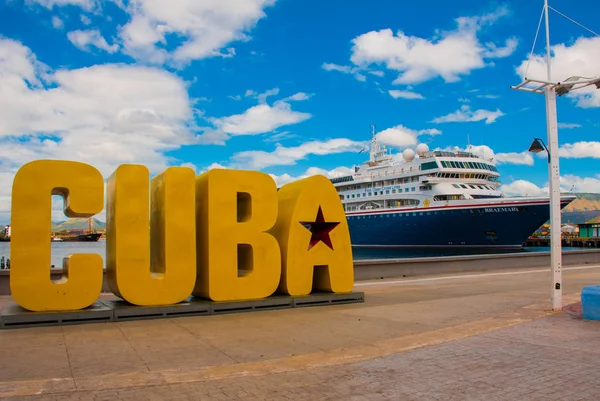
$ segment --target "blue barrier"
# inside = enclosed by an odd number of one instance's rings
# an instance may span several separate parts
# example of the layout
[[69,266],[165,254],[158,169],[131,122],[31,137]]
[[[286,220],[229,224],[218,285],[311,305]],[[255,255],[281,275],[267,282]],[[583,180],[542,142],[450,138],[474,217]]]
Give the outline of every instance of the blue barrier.
[[600,320],[600,285],[593,286],[588,286],[584,287],[581,293],[581,298],[583,317],[584,319],[595,320]]

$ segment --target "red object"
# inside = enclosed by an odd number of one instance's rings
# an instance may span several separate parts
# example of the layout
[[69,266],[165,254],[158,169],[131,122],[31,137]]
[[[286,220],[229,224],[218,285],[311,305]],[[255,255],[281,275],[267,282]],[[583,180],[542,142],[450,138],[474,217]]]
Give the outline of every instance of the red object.
[[325,220],[320,205],[319,207],[317,216],[314,222],[299,222],[312,233],[308,249],[310,249],[314,246],[320,241],[327,245],[330,249],[334,250],[332,244],[329,234],[336,226],[340,224],[339,222],[325,222]]

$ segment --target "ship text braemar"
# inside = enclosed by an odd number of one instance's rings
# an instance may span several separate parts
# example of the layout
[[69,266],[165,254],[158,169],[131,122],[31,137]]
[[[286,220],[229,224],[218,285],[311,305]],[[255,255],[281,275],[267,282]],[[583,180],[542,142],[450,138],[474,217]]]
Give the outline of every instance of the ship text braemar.
[[[405,149],[402,155],[392,155],[384,145],[378,143],[373,126],[369,160],[355,167],[352,175],[330,179],[336,187],[345,210],[350,231],[352,245],[356,247],[435,247],[520,248],[532,233],[549,219],[549,197],[506,197],[500,190],[499,173],[492,161],[468,151],[429,151],[428,145],[421,143],[415,149]],[[561,209],[573,201],[576,195],[561,196]]]

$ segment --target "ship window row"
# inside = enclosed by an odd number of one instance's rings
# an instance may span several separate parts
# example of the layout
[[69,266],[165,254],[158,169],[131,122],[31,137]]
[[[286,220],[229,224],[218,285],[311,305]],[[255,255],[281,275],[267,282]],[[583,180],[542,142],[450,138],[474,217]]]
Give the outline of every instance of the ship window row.
[[[405,188],[403,192],[403,188],[381,191],[367,192],[360,194],[351,194],[345,195],[345,199],[361,198],[361,194],[363,198],[364,197],[384,195],[399,193],[415,192],[417,187],[413,187],[409,188]],[[433,188],[430,186],[426,186],[424,187],[420,187],[421,190],[429,189]],[[340,195],[340,199],[344,200],[344,195]]]
[[[403,218],[404,217],[409,217],[429,215],[448,214],[476,215],[480,215],[483,213],[481,209],[463,209],[459,210],[445,210],[431,211],[409,212],[377,214],[372,214],[353,216],[347,216],[347,219],[381,219],[395,217]],[[596,233],[600,236],[600,227],[595,229],[599,231],[593,231],[590,227],[590,232]],[[527,208],[519,208],[519,212],[526,212]]]
[[456,213],[468,214],[466,213],[474,214],[474,211],[468,211],[464,210],[460,211],[454,210],[448,210],[444,211],[438,211],[416,212],[393,213],[381,214],[362,215],[354,216],[347,216],[348,219],[377,219],[397,217],[408,217],[429,215],[448,214],[458,214]]
[[421,164],[421,170],[427,170],[437,168],[439,167],[436,161],[433,161],[429,162],[425,162]]
[[413,206],[411,207],[416,207],[420,204],[420,200],[416,199],[395,199],[393,200],[385,201],[385,205],[375,202],[344,204],[344,211],[362,211],[376,209],[384,209],[404,207]]
[[353,181],[353,176],[346,176],[344,177],[339,177],[330,179],[331,182],[335,184],[336,183],[344,182]]
[[381,188],[386,186],[411,183],[419,181],[419,176],[408,177],[388,180],[377,181],[371,184],[364,184],[350,185],[342,187],[337,187],[338,192],[353,190],[357,190],[364,189],[369,190]]
[[468,173],[464,174],[452,173],[438,173],[431,175],[433,176],[441,178],[452,178],[457,179],[455,178],[468,179],[484,179],[490,181],[495,182],[499,181],[497,177],[492,177],[485,174],[478,174]]
[[453,187],[457,188],[470,189],[468,188],[475,189],[480,189],[485,190],[483,189],[492,190],[496,190],[490,186],[486,185],[466,184],[452,184]]
[[460,194],[447,194],[445,195],[435,195],[433,199],[435,200],[433,201],[439,201],[458,200],[463,200],[465,199],[464,195]]
[[497,168],[495,166],[484,163],[464,161],[465,162],[451,161],[441,161],[443,167],[448,168],[474,169],[483,169],[491,171],[498,172]]

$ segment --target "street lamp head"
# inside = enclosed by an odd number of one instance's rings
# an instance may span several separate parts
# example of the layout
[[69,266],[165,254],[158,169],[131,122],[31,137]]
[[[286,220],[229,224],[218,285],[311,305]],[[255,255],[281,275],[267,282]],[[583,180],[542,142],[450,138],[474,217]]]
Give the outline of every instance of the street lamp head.
[[541,139],[537,138],[535,138],[531,145],[528,152],[537,153],[541,152],[545,150],[545,146],[542,145],[543,141],[541,144]]
[[[600,78],[587,78],[579,76],[572,76],[556,86],[556,93],[559,97],[570,92],[570,91],[582,88],[591,85],[595,85],[597,89],[600,89]],[[583,81],[577,83],[581,78]],[[567,82],[574,82],[572,83],[565,83]]]
[[557,86],[556,91],[556,93],[559,97],[569,92],[573,86],[573,84],[569,85],[561,85]]

